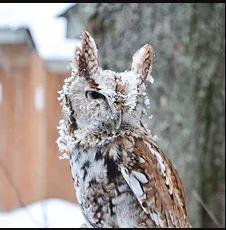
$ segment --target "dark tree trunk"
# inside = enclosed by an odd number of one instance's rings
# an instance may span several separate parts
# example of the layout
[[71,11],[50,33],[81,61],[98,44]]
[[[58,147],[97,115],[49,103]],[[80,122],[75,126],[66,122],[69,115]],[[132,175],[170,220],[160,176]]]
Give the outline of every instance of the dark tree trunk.
[[[225,86],[225,42],[224,38],[225,32],[225,13],[223,4],[193,4],[193,9],[191,29],[191,40],[194,41],[191,47],[191,52],[192,62],[196,65],[193,67],[194,73],[193,100],[195,101],[196,115],[195,119],[196,135],[196,148],[201,156],[200,166],[201,184],[201,197],[208,210],[213,213],[208,214],[207,210],[202,209],[202,227],[221,227],[225,225],[225,138],[225,94],[224,90]],[[215,218],[210,218],[209,214],[214,214]],[[197,34],[201,34],[200,35],[197,41]]]

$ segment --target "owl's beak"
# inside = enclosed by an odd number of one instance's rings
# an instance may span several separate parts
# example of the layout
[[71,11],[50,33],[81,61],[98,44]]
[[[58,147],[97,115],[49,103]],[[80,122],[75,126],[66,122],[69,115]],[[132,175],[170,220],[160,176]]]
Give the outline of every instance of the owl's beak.
[[108,104],[108,106],[112,114],[112,118],[114,122],[115,126],[114,127],[116,130],[120,128],[121,124],[121,111],[118,111],[118,110],[115,105],[111,98],[110,97],[106,97],[107,100],[106,100]]

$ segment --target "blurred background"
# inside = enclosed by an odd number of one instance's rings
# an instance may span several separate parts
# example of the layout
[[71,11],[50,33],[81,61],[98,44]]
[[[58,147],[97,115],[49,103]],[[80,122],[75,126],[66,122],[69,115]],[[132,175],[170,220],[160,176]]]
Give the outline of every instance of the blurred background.
[[59,153],[56,143],[58,122],[61,117],[57,91],[61,89],[65,77],[70,76],[69,65],[76,47],[80,41],[80,36],[85,29],[94,37],[99,50],[100,62],[103,68],[118,71],[123,71],[130,68],[133,53],[145,43],[150,43],[154,50],[153,76],[156,82],[148,87],[148,92],[152,105],[147,116],[153,115],[151,121],[146,119],[148,125],[160,146],[176,167],[184,185],[190,220],[193,227],[225,227],[225,5],[220,3],[76,3],[34,3],[6,4],[0,3],[0,227],[79,227],[83,218],[76,204],[76,198],[74,193],[68,160],[59,160]]

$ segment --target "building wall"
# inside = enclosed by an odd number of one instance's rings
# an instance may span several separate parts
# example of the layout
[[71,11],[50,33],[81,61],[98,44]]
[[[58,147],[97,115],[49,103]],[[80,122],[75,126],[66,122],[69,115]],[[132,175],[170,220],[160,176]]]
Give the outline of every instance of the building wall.
[[47,79],[47,83],[48,87],[47,86],[46,96],[48,105],[47,110],[47,144],[47,166],[46,171],[47,169],[46,191],[47,197],[53,197],[71,200],[71,201],[75,201],[75,196],[73,188],[73,183],[70,171],[69,161],[65,160],[59,160],[58,158],[60,155],[56,142],[57,136],[57,130],[56,128],[61,115],[59,102],[57,99],[58,95],[57,91],[61,89],[66,73],[60,73],[47,71],[48,75]]
[[60,161],[58,158],[59,154],[55,143],[56,137],[56,128],[60,115],[59,107],[57,99],[57,90],[59,90],[66,75],[65,72],[58,73],[48,70],[37,53],[28,48],[27,43],[10,45],[0,45],[0,130],[0,209],[1,211],[14,209],[22,205],[42,199],[52,197],[65,199],[74,201],[73,187],[69,170],[69,166],[67,161]]

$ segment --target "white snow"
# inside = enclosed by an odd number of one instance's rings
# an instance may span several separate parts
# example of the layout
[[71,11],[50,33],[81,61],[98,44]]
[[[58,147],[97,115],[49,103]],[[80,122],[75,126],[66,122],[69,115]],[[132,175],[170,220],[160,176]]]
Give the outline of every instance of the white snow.
[[[124,71],[122,75],[123,76],[122,79],[123,84],[126,85],[126,100],[125,104],[129,106],[129,110],[132,111],[135,107],[137,104],[138,96],[143,94],[143,91],[141,85],[138,90],[138,84],[139,86],[141,82],[141,80],[140,75],[135,73],[136,72],[130,71]],[[141,92],[138,92],[139,91]]]
[[30,228],[42,228],[46,227],[51,228],[51,227],[60,228],[60,227],[65,228],[80,228],[83,223],[84,225],[84,218],[82,213],[78,205],[74,203],[59,199],[48,199],[33,203],[25,207],[17,209],[13,211],[7,212],[0,212],[0,228]]
[[144,101],[144,104],[147,106],[151,105],[150,104],[150,100],[147,96]]
[[154,83],[154,79],[152,75],[150,74],[150,70],[146,80],[152,84]]
[[74,5],[74,3],[12,3],[1,3],[0,8],[0,27],[7,27],[16,28],[26,26],[30,28],[32,35],[34,41],[41,56],[47,59],[56,58],[68,59],[69,60],[72,56],[75,48],[80,42],[76,39],[66,39],[66,19],[57,17],[57,15],[65,11],[69,7]]
[[72,151],[75,145],[75,140],[69,135],[68,130],[64,121],[64,119],[61,119],[57,128],[59,136],[58,137],[56,141],[57,144],[60,152],[62,152],[62,155],[58,157],[60,158],[58,159],[69,159],[69,157],[68,153]]

